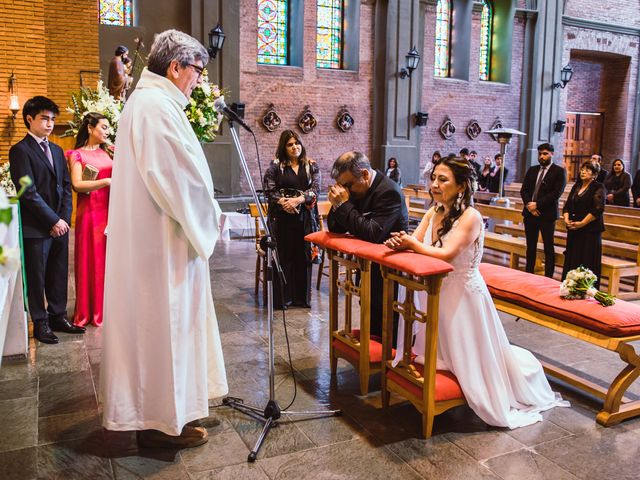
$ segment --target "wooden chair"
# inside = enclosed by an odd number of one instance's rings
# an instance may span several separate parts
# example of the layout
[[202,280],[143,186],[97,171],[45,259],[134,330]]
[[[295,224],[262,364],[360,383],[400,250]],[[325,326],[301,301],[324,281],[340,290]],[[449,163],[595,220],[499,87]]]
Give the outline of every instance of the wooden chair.
[[[265,233],[261,224],[259,212],[256,204],[252,202],[249,206],[251,218],[254,218],[255,224],[255,244],[256,254],[255,281],[254,295],[255,295],[257,299],[260,284],[262,284],[262,293],[263,302],[267,302],[266,275],[266,253],[260,246],[260,240]],[[266,218],[267,212],[267,204],[261,204],[263,214]]]
[[[325,220],[329,213],[331,208],[331,205],[329,201],[321,201],[317,203],[318,208],[320,227],[320,231],[327,231],[327,228],[325,224]],[[316,285],[316,289],[320,290],[321,281],[323,276],[329,277],[329,272],[324,270],[327,269],[328,271],[329,265],[326,261],[326,252],[323,248],[323,254],[321,262],[318,266],[318,273]]]

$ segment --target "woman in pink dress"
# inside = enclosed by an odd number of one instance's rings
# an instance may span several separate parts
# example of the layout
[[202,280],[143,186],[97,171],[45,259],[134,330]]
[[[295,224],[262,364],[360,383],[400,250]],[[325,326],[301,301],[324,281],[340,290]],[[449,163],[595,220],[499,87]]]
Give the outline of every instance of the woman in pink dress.
[[[80,326],[91,323],[98,327],[102,325],[106,243],[105,229],[107,224],[108,208],[112,166],[111,153],[106,144],[110,130],[110,126],[106,117],[98,113],[87,113],[78,132],[75,149],[67,152],[73,189],[78,193],[77,200],[75,234],[75,273],[76,299],[74,317],[74,324]],[[97,170],[97,175],[94,180],[88,173]]]

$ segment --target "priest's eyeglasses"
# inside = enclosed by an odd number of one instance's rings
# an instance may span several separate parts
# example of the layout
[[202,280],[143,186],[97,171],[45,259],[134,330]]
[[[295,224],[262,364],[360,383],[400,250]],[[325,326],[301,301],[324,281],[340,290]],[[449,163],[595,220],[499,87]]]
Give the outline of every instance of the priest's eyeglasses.
[[195,69],[198,73],[198,78],[200,78],[203,74],[205,67],[201,67],[197,65],[193,64],[188,64],[188,66],[190,66]]

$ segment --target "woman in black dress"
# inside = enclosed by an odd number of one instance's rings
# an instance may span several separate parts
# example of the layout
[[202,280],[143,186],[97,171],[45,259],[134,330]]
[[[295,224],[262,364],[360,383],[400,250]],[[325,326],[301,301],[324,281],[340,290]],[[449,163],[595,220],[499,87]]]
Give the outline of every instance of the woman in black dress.
[[563,216],[567,229],[567,241],[565,253],[565,261],[562,276],[563,280],[569,271],[582,265],[592,271],[598,278],[595,287],[599,289],[601,269],[602,245],[601,235],[604,230],[603,214],[604,208],[604,190],[602,184],[595,181],[599,169],[588,160],[582,164],[580,171],[580,180],[575,183],[563,207]]
[[388,161],[388,165],[386,171],[386,176],[388,177],[396,183],[401,185],[401,172],[399,168],[397,160],[395,157],[391,157]]
[[480,191],[488,191],[490,182],[491,180],[491,176],[495,174],[496,170],[492,163],[493,163],[490,156],[485,156],[484,158],[483,167],[478,178],[478,185]]
[[609,204],[628,207],[630,206],[629,193],[631,186],[631,177],[629,173],[625,171],[625,167],[624,162],[620,159],[615,159],[612,165],[612,169],[606,177],[604,182],[604,186],[607,192],[606,199],[606,203]]
[[311,244],[304,240],[304,236],[318,229],[318,214],[316,203],[320,182],[320,173],[316,162],[307,158],[305,149],[298,134],[291,130],[286,130],[281,134],[274,161],[265,173],[265,185],[269,208],[269,217],[271,228],[277,243],[277,252],[287,284],[283,289],[281,282],[274,276],[274,308],[279,309],[291,305],[309,308],[311,283],[312,263]]

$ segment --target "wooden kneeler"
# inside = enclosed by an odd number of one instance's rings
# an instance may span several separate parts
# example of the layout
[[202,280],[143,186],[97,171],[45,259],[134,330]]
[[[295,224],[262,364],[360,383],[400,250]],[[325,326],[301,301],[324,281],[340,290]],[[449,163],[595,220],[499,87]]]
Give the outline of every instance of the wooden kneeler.
[[[330,361],[332,380],[336,379],[338,358],[343,358],[355,367],[359,375],[360,393],[365,396],[368,392],[369,378],[381,370],[382,346],[380,342],[370,338],[370,299],[371,261],[356,257],[357,250],[374,244],[357,239],[350,235],[320,231],[308,235],[304,238],[324,248],[329,261],[330,293],[329,334]],[[360,304],[360,329],[352,327],[352,306],[359,298]],[[340,328],[339,295],[341,291],[345,297],[343,317],[344,323]],[[342,280],[339,275],[340,265],[346,269],[346,275]],[[356,272],[360,273],[360,281],[356,282]]]
[[[455,376],[448,371],[436,371],[439,298],[440,287],[443,279],[453,268],[445,262],[432,258],[410,252],[395,252],[382,245],[371,246],[357,251],[358,255],[380,264],[384,283],[383,315],[382,390],[382,403],[385,408],[389,406],[390,393],[393,392],[409,400],[423,416],[422,434],[426,438],[431,436],[434,417],[447,410],[466,403],[464,396]],[[405,330],[403,359],[396,367],[392,366],[392,351],[393,319],[394,311],[402,314],[405,321]],[[426,324],[425,355],[424,366],[415,362],[412,352],[412,339],[413,323],[416,321]],[[428,295],[427,313],[417,309],[414,302],[414,292],[426,291]],[[401,303],[394,300],[394,282],[407,288],[406,300]]]

